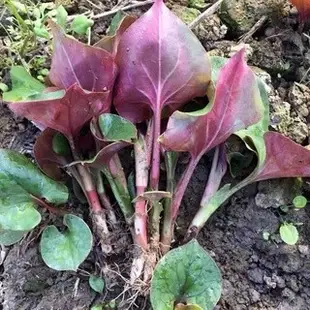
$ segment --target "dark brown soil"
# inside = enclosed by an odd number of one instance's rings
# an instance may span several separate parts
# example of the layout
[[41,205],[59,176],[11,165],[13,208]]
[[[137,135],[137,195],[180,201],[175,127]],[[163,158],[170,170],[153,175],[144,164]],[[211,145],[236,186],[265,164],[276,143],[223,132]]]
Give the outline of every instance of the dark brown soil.
[[[199,236],[199,241],[212,255],[220,267],[223,277],[223,294],[216,310],[310,310],[310,211],[309,207],[299,211],[291,211],[287,214],[280,213],[279,206],[291,202],[291,198],[284,194],[283,188],[290,188],[292,182],[285,180],[251,186],[238,193],[213,216]],[[7,254],[1,268],[0,291],[3,302],[0,309],[9,310],[87,310],[98,301],[108,301],[118,297],[117,302],[128,305],[117,309],[151,309],[144,297],[139,299],[130,306],[131,291],[121,294],[128,286],[127,282],[132,250],[130,243],[119,255],[102,259],[99,247],[95,247],[89,258],[77,273],[57,272],[46,267],[39,256],[37,230],[18,245],[3,250]],[[287,101],[292,105],[290,117],[295,121],[299,111],[290,101],[290,91],[295,81],[307,84],[310,80],[306,73],[310,65],[309,44],[303,43],[301,48],[300,42],[305,42],[301,33],[297,31],[297,20],[295,16],[278,21],[276,27],[269,23],[259,30],[255,39],[248,42],[253,51],[249,59],[251,64],[262,68],[271,75],[273,89],[271,104]],[[38,131],[34,126],[22,119],[15,119],[5,106],[0,106],[0,147],[10,148],[29,154]],[[181,239],[200,202],[200,197],[208,176],[209,161],[206,156],[198,167],[187,191],[183,204],[182,213],[178,221],[177,237]],[[304,224],[298,227],[300,239],[296,246],[289,246],[282,243],[278,234],[279,224],[284,220]],[[238,40],[228,29],[228,33],[220,38],[213,37],[213,42],[200,38],[208,50],[217,50],[227,56]],[[103,272],[106,282],[106,289],[103,296],[96,295],[88,286],[88,275],[95,272]],[[110,21],[110,17],[103,21],[98,21],[94,27],[94,40],[104,33]],[[304,144],[308,144],[308,134],[298,139],[290,130],[287,134]],[[269,232],[272,237],[269,241],[264,240],[262,232]],[[309,115],[298,120],[307,127]],[[50,224],[51,219],[46,219],[43,225]],[[272,33],[273,38],[268,39],[266,33]],[[112,3],[103,1],[108,7],[112,7]],[[305,185],[305,195],[310,196]],[[304,33],[309,35],[309,31],[305,28]],[[135,14],[140,14],[141,10],[136,10]],[[263,194],[264,204],[260,201]],[[310,97],[306,101],[310,103]]]

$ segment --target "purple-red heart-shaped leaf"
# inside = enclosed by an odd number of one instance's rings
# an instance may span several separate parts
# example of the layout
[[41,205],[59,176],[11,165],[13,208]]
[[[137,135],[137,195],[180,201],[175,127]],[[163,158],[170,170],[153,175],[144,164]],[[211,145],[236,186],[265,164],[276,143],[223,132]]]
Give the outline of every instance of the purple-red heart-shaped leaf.
[[230,59],[220,72],[215,93],[214,101],[203,110],[191,113],[175,112],[170,118],[168,124],[167,129],[160,138],[161,143],[166,149],[181,152],[189,152],[194,158],[200,157],[205,153],[221,143],[225,142],[230,135],[259,121],[262,116],[263,107],[261,103],[260,95],[255,75],[247,65],[244,59],[244,51],[240,51]]
[[34,155],[37,163],[42,171],[50,177],[55,180],[62,180],[64,176],[63,170],[59,167],[65,166],[68,162],[65,156],[56,153],[53,148],[53,141],[55,137],[58,133],[55,129],[47,128],[42,132],[36,140],[34,147]]
[[64,32],[58,25],[51,21],[50,24],[53,35],[53,55],[51,68],[49,78],[52,83],[56,86],[63,89],[67,89],[74,84],[78,84],[83,89],[94,92],[112,92],[116,76],[118,71],[112,55],[105,50],[84,44],[71,37],[67,36]]
[[279,178],[298,177],[310,177],[310,151],[286,137],[276,132],[267,132],[264,136],[266,147],[266,155],[264,163],[254,172],[254,176],[250,178],[251,182],[261,181],[263,180]]
[[[57,92],[58,96],[52,99],[46,99],[24,102],[12,103],[8,104],[10,109],[17,114],[23,116],[32,121],[40,125],[41,128],[45,128],[49,127],[62,133],[70,140],[77,135],[83,126],[95,116],[105,112],[109,109],[107,102],[108,93],[90,93],[85,91],[75,84],[70,87],[64,94]],[[51,96],[51,92],[47,95]]]
[[194,97],[205,95],[211,72],[209,60],[203,47],[199,41],[184,23],[173,14],[164,4],[162,0],[156,0],[151,9],[128,28],[122,37],[119,46],[117,60],[120,67],[120,73],[116,89],[116,95],[114,103],[120,115],[132,121],[137,122],[143,121],[150,116],[150,112],[159,113],[164,106],[169,106],[171,110],[175,110]]

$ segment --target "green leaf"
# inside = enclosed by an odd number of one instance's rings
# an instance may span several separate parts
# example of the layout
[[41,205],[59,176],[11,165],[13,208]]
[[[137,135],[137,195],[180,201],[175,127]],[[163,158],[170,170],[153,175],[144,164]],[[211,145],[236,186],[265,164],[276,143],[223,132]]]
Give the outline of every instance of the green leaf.
[[137,130],[134,124],[124,118],[114,114],[106,113],[99,116],[99,126],[103,136],[105,140],[110,141],[120,141],[131,142],[137,139]]
[[47,39],[51,38],[50,37],[48,30],[44,27],[46,26],[41,25],[40,27],[34,27],[33,30],[36,35],[37,36],[41,38]]
[[5,230],[22,231],[22,232],[31,230],[39,224],[41,220],[41,215],[36,209],[36,205],[27,191],[21,186],[17,182],[4,172],[0,170],[0,226],[1,230]]
[[62,156],[66,156],[70,155],[71,151],[69,143],[67,139],[63,134],[59,133],[57,133],[53,138],[52,145],[53,151],[57,154]]
[[94,305],[96,306],[92,306],[90,310],[103,310],[104,309],[102,305]]
[[270,118],[269,120],[269,102],[265,84],[258,78],[257,78],[261,99],[261,107],[263,110],[263,116],[262,120],[246,129],[240,131],[235,134],[240,137],[245,143],[247,147],[255,153],[256,153],[258,158],[258,162],[257,167],[259,167],[265,162],[266,152],[266,148],[264,139],[264,135],[268,130]]
[[40,244],[41,254],[44,261],[50,268],[57,270],[71,270],[76,271],[79,266],[87,257],[91,251],[93,240],[92,234],[86,223],[80,218],[74,215],[68,214],[64,216],[63,224],[68,228],[63,234],[54,226],[49,226],[43,231]]
[[103,279],[99,277],[97,277],[93,275],[92,274],[89,278],[89,284],[90,286],[95,292],[102,293],[104,289],[105,283]]
[[107,34],[109,36],[114,36],[116,33],[117,29],[118,29],[120,24],[126,15],[126,14],[121,11],[120,11],[116,13],[116,14],[113,18],[109,27]]
[[151,285],[151,302],[153,309],[160,310],[174,310],[174,305],[180,302],[197,305],[204,309],[213,309],[220,297],[221,293],[221,276],[220,271],[213,259],[209,255],[198,243],[195,239],[189,243],[176,249],[172,250],[161,259],[155,269]]
[[0,244],[6,246],[12,245],[18,242],[22,239],[26,232],[24,231],[3,230],[2,230],[0,230]]
[[[39,198],[44,198],[49,202],[55,204],[61,204],[67,202],[68,198],[68,190],[66,186],[49,178],[38,169],[28,158],[21,154],[12,150],[0,149],[0,171],[7,180],[17,184],[21,188],[24,190],[19,194],[23,196],[27,193]],[[5,184],[1,184],[7,187]]]
[[280,230],[280,234],[281,238],[286,244],[291,245],[295,245],[297,242],[299,238],[299,234],[297,228],[292,224],[285,223],[281,225]]
[[3,94],[3,100],[11,102],[14,101],[18,101],[25,100],[39,94],[44,90],[45,86],[29,74],[24,67],[20,66],[13,66],[10,71],[10,76],[12,83],[12,90]]
[[72,22],[71,26],[71,30],[77,33],[78,34],[84,35],[87,34],[88,30],[94,23],[94,21],[90,19],[83,15],[77,15]]
[[300,209],[304,208],[307,204],[307,199],[303,196],[296,196],[293,201],[293,203],[294,207]]
[[215,85],[218,78],[220,70],[227,62],[230,59],[218,56],[212,56],[210,57],[211,65],[211,80]]
[[185,304],[178,304],[177,306],[176,304],[175,310],[203,310],[200,306],[193,304],[183,305]]
[[65,8],[62,5],[58,6],[58,7],[56,11],[56,20],[58,25],[62,27],[65,27],[67,20],[68,14]]

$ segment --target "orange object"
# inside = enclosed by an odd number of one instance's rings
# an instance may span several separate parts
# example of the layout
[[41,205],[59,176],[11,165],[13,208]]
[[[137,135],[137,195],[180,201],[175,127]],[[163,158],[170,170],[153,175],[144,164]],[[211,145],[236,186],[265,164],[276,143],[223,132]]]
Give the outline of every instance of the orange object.
[[296,6],[297,9],[299,13],[302,20],[305,20],[310,19],[310,0],[290,0],[293,5]]

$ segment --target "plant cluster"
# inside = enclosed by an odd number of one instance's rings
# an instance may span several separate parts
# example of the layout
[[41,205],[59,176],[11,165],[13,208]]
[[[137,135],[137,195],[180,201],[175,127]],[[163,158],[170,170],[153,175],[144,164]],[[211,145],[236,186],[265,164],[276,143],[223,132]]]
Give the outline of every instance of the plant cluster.
[[[230,59],[208,56],[198,39],[164,4],[162,0],[156,0],[151,9],[138,19],[128,16],[117,16],[109,35],[93,46],[82,43],[69,36],[54,21],[49,23],[53,36],[53,55],[48,85],[43,85],[29,75],[21,81],[14,72],[23,68],[12,68],[12,90],[4,94],[4,99],[13,112],[30,120],[43,130],[34,145],[34,156],[39,168],[22,155],[10,150],[0,149],[0,238],[2,244],[14,244],[42,221],[36,206],[41,206],[52,212],[65,213],[63,222],[67,229],[62,233],[54,226],[47,227],[42,233],[40,247],[43,259],[48,266],[57,270],[76,270],[90,253],[94,238],[99,241],[104,255],[116,253],[120,222],[107,191],[112,191],[131,233],[136,249],[131,276],[133,281],[142,277],[148,284],[151,278],[151,303],[155,310],[186,309],[212,309],[220,299],[221,287],[220,272],[212,258],[199,246],[196,237],[209,218],[229,197],[248,184],[269,179],[287,177],[304,177],[310,175],[310,151],[276,132],[269,132],[269,105],[264,83],[257,77],[246,63],[243,49]],[[193,217],[183,241],[184,245],[170,251],[174,242],[174,228],[186,189],[197,165],[206,152],[214,156],[198,213]],[[71,214],[61,207],[68,201],[68,190],[65,184],[69,177],[75,180],[87,201],[92,222],[92,232],[81,218]],[[245,177],[233,179],[230,184],[223,184],[223,177],[230,172],[234,175],[236,164],[243,154],[229,151],[228,140],[234,134],[253,157],[248,164],[239,166],[239,170],[250,171]],[[129,176],[125,173],[118,152],[124,148],[133,148],[135,168]],[[180,153],[187,153],[189,157],[186,169],[176,183],[176,168]],[[204,107],[197,111],[192,100],[197,97],[204,97]],[[100,291],[104,283],[94,278],[89,282]]]

